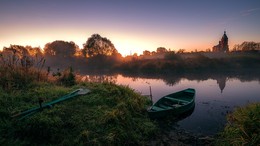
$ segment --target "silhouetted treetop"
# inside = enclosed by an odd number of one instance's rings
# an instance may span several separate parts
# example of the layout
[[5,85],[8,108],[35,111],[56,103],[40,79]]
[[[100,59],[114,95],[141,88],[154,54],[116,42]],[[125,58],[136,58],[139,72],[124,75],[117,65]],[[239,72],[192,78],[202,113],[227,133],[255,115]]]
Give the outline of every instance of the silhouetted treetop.
[[176,52],[179,54],[186,52],[185,51],[185,49],[180,49]]
[[73,57],[76,52],[76,51],[79,47],[73,42],[71,42],[73,41],[69,42],[64,41],[59,40],[55,41],[51,43],[47,43],[44,48],[45,55],[50,56],[56,56],[69,57]]
[[144,52],[143,50],[143,55],[147,56],[151,55],[151,52],[147,50],[145,50]]
[[10,47],[5,47],[3,48],[3,52],[8,52],[13,53],[11,54],[18,56],[16,57],[20,58],[24,56],[29,56],[29,52],[24,46],[16,45],[10,45]]
[[82,54],[87,57],[91,57],[99,55],[103,55],[110,56],[118,53],[118,52],[111,41],[108,39],[104,37],[102,37],[98,34],[94,34],[89,38],[85,44],[83,44]]
[[39,48],[41,47],[37,47],[27,46],[24,48],[26,48],[31,56],[41,56],[42,58],[43,54],[43,53],[41,49]]
[[258,42],[259,43],[255,42],[245,42],[247,41],[243,42],[243,43],[239,45],[239,44],[234,45],[233,50],[234,51],[247,51],[260,50],[260,43]]
[[3,51],[1,52],[0,59],[0,64],[7,64],[10,66],[18,66],[20,65],[27,68],[31,67],[34,65],[35,67],[39,67],[39,65],[43,65],[45,62],[45,60],[42,53],[40,48],[39,47],[35,47],[27,46],[26,47],[18,45],[10,45],[10,47],[4,47]]
[[167,50],[165,47],[158,47],[156,51],[158,54],[164,53],[168,51]]

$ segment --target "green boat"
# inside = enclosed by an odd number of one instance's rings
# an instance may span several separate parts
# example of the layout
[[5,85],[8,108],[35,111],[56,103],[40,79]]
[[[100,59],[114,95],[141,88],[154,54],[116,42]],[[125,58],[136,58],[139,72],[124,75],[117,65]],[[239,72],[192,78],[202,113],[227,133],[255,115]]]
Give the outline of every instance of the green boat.
[[195,89],[187,88],[189,89],[187,89],[174,93],[164,96],[161,98],[155,103],[147,110],[150,118],[160,118],[165,117],[171,115],[175,115],[177,116],[189,111],[195,106]]

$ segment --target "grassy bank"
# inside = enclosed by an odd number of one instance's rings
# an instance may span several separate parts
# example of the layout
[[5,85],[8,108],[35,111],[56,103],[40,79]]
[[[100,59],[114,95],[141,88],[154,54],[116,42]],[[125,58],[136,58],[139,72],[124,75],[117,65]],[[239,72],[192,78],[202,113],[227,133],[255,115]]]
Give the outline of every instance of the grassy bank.
[[[149,103],[148,99],[136,93],[132,89],[123,86],[119,86],[109,83],[87,83],[70,87],[63,87],[47,83],[35,83],[31,88],[24,90],[18,90],[14,92],[6,92],[0,89],[0,102],[1,106],[0,113],[1,117],[0,124],[0,145],[102,145],[106,144],[111,145],[132,145],[136,144],[141,145],[145,144],[156,130],[156,126],[149,119],[146,114],[146,108]],[[92,91],[90,94],[81,96],[75,98],[56,105],[50,109],[45,109],[41,112],[34,115],[26,119],[19,121],[15,120],[9,117],[15,112],[28,109],[33,107],[38,106],[38,97],[44,98],[45,102],[51,101],[80,87],[84,87],[88,88]]]
[[243,108],[238,108],[231,114],[227,117],[228,122],[224,130],[220,135],[220,136],[216,141],[215,145],[228,146],[232,145],[236,146],[243,145],[251,146],[255,146],[260,144],[260,103],[255,103],[257,104],[252,104],[247,106]]

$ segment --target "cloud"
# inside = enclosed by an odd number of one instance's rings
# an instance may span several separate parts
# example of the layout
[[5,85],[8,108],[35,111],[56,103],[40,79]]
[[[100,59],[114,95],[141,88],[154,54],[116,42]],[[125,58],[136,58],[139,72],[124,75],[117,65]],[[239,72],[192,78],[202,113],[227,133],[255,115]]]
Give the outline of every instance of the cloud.
[[241,16],[247,16],[253,14],[251,13],[255,13],[255,12],[260,10],[260,8],[253,8],[251,9],[246,10],[242,11],[241,12]]

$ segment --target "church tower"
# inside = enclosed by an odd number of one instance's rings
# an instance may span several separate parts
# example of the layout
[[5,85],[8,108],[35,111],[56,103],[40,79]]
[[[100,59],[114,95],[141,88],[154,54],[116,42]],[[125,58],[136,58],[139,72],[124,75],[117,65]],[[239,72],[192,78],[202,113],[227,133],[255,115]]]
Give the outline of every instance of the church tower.
[[229,52],[228,39],[227,34],[226,36],[226,31],[224,31],[224,33],[220,41],[219,40],[219,44],[213,47],[213,52]]
[[228,38],[226,34],[226,31],[224,31],[224,33],[220,42],[221,42],[221,47],[220,48],[221,50],[219,51],[224,52],[228,52],[229,51],[228,42]]

